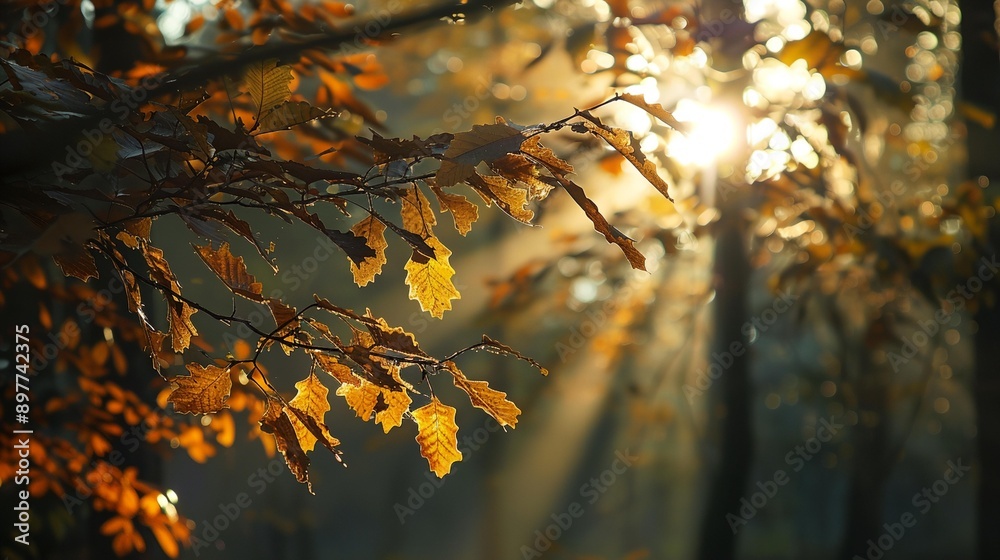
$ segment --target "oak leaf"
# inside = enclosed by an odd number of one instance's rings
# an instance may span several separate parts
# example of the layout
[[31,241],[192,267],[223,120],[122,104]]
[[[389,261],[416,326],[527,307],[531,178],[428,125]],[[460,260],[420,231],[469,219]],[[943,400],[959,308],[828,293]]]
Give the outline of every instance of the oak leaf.
[[197,310],[178,297],[181,291],[180,285],[170,268],[162,252],[159,248],[146,245],[143,253],[149,269],[150,277],[158,283],[168,302],[168,318],[169,322],[172,348],[177,354],[188,348],[192,337],[197,336],[198,332],[192,322],[191,317]]
[[232,382],[229,370],[212,365],[204,366],[194,363],[190,363],[185,366],[191,375],[175,377],[172,381],[178,385],[169,395],[167,401],[173,403],[175,412],[198,414],[214,413],[229,407],[226,403],[232,388]]
[[349,407],[355,411],[358,417],[364,421],[368,421],[375,409],[381,390],[378,386],[365,380],[361,380],[360,384],[356,385],[344,384],[336,390],[336,394],[345,398]]
[[658,173],[656,166],[652,161],[648,160],[638,148],[631,133],[624,130],[608,126],[603,123],[596,117],[584,111],[583,115],[586,120],[583,123],[587,131],[604,140],[630,162],[664,197],[673,202],[668,185]]
[[337,359],[321,352],[312,352],[314,360],[320,367],[320,368],[342,384],[351,385],[360,385],[362,382],[361,378],[354,374],[350,367],[340,363]]
[[376,405],[375,422],[382,425],[384,433],[388,433],[393,427],[401,426],[402,422],[403,416],[409,409],[412,400],[406,390],[393,391],[382,389],[380,397],[381,402]]
[[360,264],[349,259],[351,270],[354,276],[355,283],[360,286],[364,286],[373,281],[376,275],[380,274],[383,266],[387,261],[385,254],[385,250],[388,246],[384,236],[385,225],[373,216],[371,215],[353,226],[351,230],[355,235],[364,239],[367,246],[375,252],[374,256],[364,258]]
[[405,282],[409,287],[409,299],[418,301],[422,310],[428,312],[436,318],[442,318],[445,311],[452,309],[451,300],[460,299],[461,295],[455,287],[451,280],[455,273],[449,262],[450,251],[434,237],[429,237],[426,242],[435,250],[436,258],[428,258],[419,254],[415,251],[404,267],[407,272]]
[[457,435],[458,427],[455,421],[456,409],[441,402],[433,396],[430,403],[413,411],[412,415],[418,426],[418,433],[415,439],[419,443],[421,455],[428,461],[430,468],[440,479],[450,472],[452,464],[462,459],[462,455],[457,446]]
[[487,381],[469,380],[459,369],[454,362],[446,361],[443,366],[452,374],[455,386],[466,392],[474,406],[483,410],[491,416],[502,426],[516,427],[517,417],[521,412],[517,406],[506,398],[506,393],[490,388]]
[[288,129],[321,118],[334,116],[335,113],[317,108],[304,101],[287,101],[271,109],[260,119],[257,132],[260,134]]
[[488,205],[495,202],[500,209],[513,218],[528,225],[534,216],[533,211],[527,208],[528,198],[528,189],[517,187],[503,177],[489,175],[483,176],[475,174],[468,178],[468,183],[476,190]]
[[258,117],[264,114],[272,108],[287,100],[291,94],[289,85],[292,80],[291,67],[286,65],[278,66],[275,58],[254,63],[247,67],[243,79],[244,86],[251,97],[255,106]]
[[437,222],[435,215],[428,200],[424,195],[421,189],[416,187],[405,190],[400,199],[401,205],[400,212],[403,228],[424,238],[433,235],[432,228]]
[[624,93],[619,95],[619,98],[645,111],[665,124],[678,131],[682,132],[686,132],[686,127],[681,123],[675,119],[671,112],[667,111],[660,103],[647,103],[642,95]]
[[282,454],[290,471],[294,474],[298,481],[306,483],[309,493],[313,493],[308,473],[308,469],[310,461],[308,457],[300,444],[294,427],[283,404],[279,400],[269,396],[266,410],[260,421],[261,430],[267,433],[272,434],[278,449]]
[[431,187],[438,200],[442,213],[446,211],[451,212],[455,222],[455,226],[459,233],[464,236],[471,230],[473,223],[477,221],[478,217],[478,207],[464,196],[455,194],[446,193],[436,186]]
[[194,245],[194,249],[205,263],[226,285],[234,293],[251,300],[259,302],[263,301],[262,290],[262,284],[256,281],[255,277],[248,273],[242,256],[236,257],[230,252],[228,243],[224,242],[217,251],[213,250],[210,243],[205,246]]
[[[314,419],[318,425],[322,426],[324,422],[324,416],[331,408],[328,399],[329,391],[313,372],[307,378],[295,384],[297,392],[295,397],[288,404],[304,414]],[[307,452],[314,449],[317,438],[294,413],[290,419],[303,450]]]
[[619,246],[634,269],[645,270],[645,256],[635,248],[633,241],[608,223],[592,200],[587,197],[583,189],[574,182],[562,177],[556,177],[562,185],[594,225],[595,230],[603,234],[608,241]]

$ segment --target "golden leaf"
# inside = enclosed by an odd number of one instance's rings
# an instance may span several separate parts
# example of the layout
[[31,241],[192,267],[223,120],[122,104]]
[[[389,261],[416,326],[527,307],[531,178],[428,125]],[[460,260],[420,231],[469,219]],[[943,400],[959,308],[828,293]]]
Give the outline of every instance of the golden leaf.
[[[307,378],[295,384],[297,392],[295,397],[288,404],[314,419],[320,427],[324,425],[324,416],[331,408],[328,399],[328,390],[313,372]],[[290,419],[303,450],[307,452],[314,449],[317,438],[301,420],[293,413]]]
[[418,432],[416,439],[420,447],[421,455],[426,458],[432,471],[440,478],[449,473],[453,463],[462,460],[462,455],[457,446],[457,435],[458,427],[455,422],[456,409],[440,402],[435,396],[430,403],[413,411],[412,414],[418,426]]
[[300,444],[295,430],[283,404],[273,397],[269,396],[266,410],[260,421],[261,430],[273,435],[277,448],[282,454],[290,470],[295,476],[298,481],[306,483],[309,492],[313,494],[308,474],[308,468],[310,461]]
[[[492,163],[490,167],[495,172],[513,183],[520,183],[526,186],[528,190],[527,196],[528,200],[541,200],[545,198],[554,186],[544,181],[539,178],[539,167],[523,154],[509,154]],[[567,173],[572,172],[572,167],[567,164],[565,169],[557,166],[550,168],[556,170],[560,173]],[[525,147],[533,141],[536,145],[538,137],[534,137],[525,142]],[[565,163],[552,154],[552,158],[557,162]],[[546,148],[540,148],[547,152],[552,153]],[[527,150],[522,150],[527,154]]]
[[562,174],[572,173],[575,169],[569,163],[556,156],[552,150],[540,144],[540,137],[536,135],[530,138],[521,145],[521,152],[528,155],[541,162],[547,167]]
[[364,239],[367,246],[375,252],[375,256],[367,257],[359,264],[349,259],[351,270],[354,276],[355,283],[360,286],[364,286],[373,281],[376,275],[380,274],[383,266],[387,262],[385,251],[388,245],[384,237],[385,225],[372,215],[352,226],[351,230],[355,235]]
[[673,202],[672,198],[669,193],[669,187],[662,177],[658,174],[656,166],[652,161],[648,160],[638,147],[633,145],[634,139],[630,133],[624,130],[605,125],[595,117],[584,114],[587,119],[583,123],[588,131],[598,137],[603,139],[614,148],[640,172],[648,182],[654,186],[664,197]]
[[470,380],[462,373],[454,362],[448,361],[443,364],[452,374],[455,386],[466,392],[474,406],[483,410],[495,419],[502,426],[516,427],[517,417],[521,412],[517,406],[506,398],[506,393],[490,388],[487,381],[480,381]]
[[257,110],[257,115],[260,116],[272,108],[289,99],[291,94],[289,85],[292,80],[291,67],[286,65],[277,66],[277,59],[269,59],[254,63],[247,67],[243,80],[244,86],[250,95]]
[[412,400],[406,390],[393,391],[385,389],[381,389],[381,397],[385,407],[382,410],[378,410],[375,415],[375,422],[382,425],[384,433],[388,433],[393,427],[401,426],[404,413],[408,411]]
[[618,245],[633,268],[640,270],[645,270],[645,256],[635,248],[633,241],[607,222],[594,202],[587,197],[583,189],[575,183],[563,177],[556,177],[580,208],[584,210],[585,214],[593,223],[595,230],[603,234],[608,242]]
[[432,226],[436,225],[436,218],[428,200],[419,188],[415,187],[405,191],[401,197],[401,207],[400,212],[403,228],[424,238],[433,235]]
[[348,404],[356,413],[358,417],[365,421],[369,420],[376,406],[381,390],[378,386],[365,380],[361,380],[359,385],[344,384],[336,390],[336,395],[344,397]]
[[529,224],[534,216],[533,211],[526,208],[528,192],[526,189],[513,186],[510,181],[500,176],[481,176],[477,174],[469,178],[468,182],[480,195],[489,206],[493,201],[507,214],[523,223]]
[[474,174],[476,165],[483,161],[489,163],[508,153],[517,153],[525,139],[521,132],[505,124],[475,125],[471,131],[456,134],[444,154],[444,159],[436,175],[438,186],[447,187],[465,180]]
[[209,243],[205,247],[194,245],[194,249],[205,263],[226,285],[234,293],[251,300],[259,302],[263,301],[262,290],[262,284],[256,281],[255,277],[248,273],[242,256],[236,257],[230,252],[228,243],[224,241],[218,250],[214,251]]
[[477,221],[478,217],[478,207],[462,195],[452,194],[446,193],[434,185],[432,189],[438,200],[442,212],[449,211],[452,213],[455,223],[456,228],[461,235],[465,236],[471,229],[473,223]]
[[360,385],[362,381],[349,367],[341,363],[335,358],[326,354],[317,351],[312,353],[315,361],[323,370],[342,384],[353,385]]
[[204,366],[194,363],[190,363],[185,366],[192,375],[175,377],[172,381],[178,385],[168,397],[167,401],[173,403],[175,412],[199,414],[214,413],[228,407],[226,401],[230,394],[232,387],[230,371],[213,365]]
[[451,300],[461,298],[461,294],[457,290],[451,280],[455,273],[449,262],[450,251],[434,237],[430,237],[426,241],[434,250],[437,257],[432,259],[427,258],[414,252],[404,267],[407,272],[405,282],[409,287],[409,299],[419,301],[422,310],[428,312],[436,318],[442,318],[444,312],[452,308]]

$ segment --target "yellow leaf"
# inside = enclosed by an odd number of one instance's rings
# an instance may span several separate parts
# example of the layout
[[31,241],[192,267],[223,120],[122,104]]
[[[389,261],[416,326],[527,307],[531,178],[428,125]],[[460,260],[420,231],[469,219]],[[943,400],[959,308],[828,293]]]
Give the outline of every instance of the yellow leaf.
[[461,294],[457,290],[451,280],[455,273],[449,262],[450,251],[434,237],[430,237],[426,240],[428,245],[432,247],[437,257],[432,259],[427,258],[414,252],[404,267],[407,272],[405,282],[409,287],[409,299],[419,301],[422,310],[428,312],[436,318],[441,318],[445,311],[452,309],[451,300],[461,298]]
[[175,412],[201,414],[217,412],[229,406],[224,402],[228,399],[232,386],[231,376],[228,370],[212,365],[204,366],[194,363],[190,363],[185,366],[192,375],[188,376],[175,377],[172,381],[178,385],[168,397],[167,401],[173,403]]
[[381,274],[382,267],[387,261],[385,254],[385,250],[388,246],[384,236],[385,225],[372,215],[356,224],[351,229],[352,233],[364,239],[367,246],[375,252],[375,256],[367,257],[359,264],[349,259],[351,270],[354,276],[355,283],[360,286],[364,286],[373,281],[376,275]]
[[286,65],[277,66],[277,59],[270,59],[255,63],[247,67],[243,82],[255,105],[257,115],[260,116],[270,109],[289,99],[291,94],[289,85],[292,80],[291,67]]
[[474,188],[488,205],[495,202],[505,213],[523,223],[529,224],[534,215],[532,210],[526,208],[528,193],[527,189],[516,187],[504,177],[487,175],[483,176],[476,174],[469,178],[468,184]]
[[[288,404],[314,419],[320,427],[324,427],[324,417],[331,407],[328,401],[328,390],[313,372],[307,378],[295,384],[297,392],[295,397]],[[317,439],[308,428],[294,413],[289,416],[303,450],[307,452],[313,450]]]
[[412,414],[418,426],[418,432],[416,439],[420,447],[421,454],[428,462],[431,470],[440,478],[449,473],[453,463],[462,460],[462,455],[457,446],[457,435],[458,427],[455,422],[456,409],[440,402],[435,396],[430,403],[413,411]]
[[361,380],[359,385],[342,384],[337,390],[336,395],[344,397],[348,404],[356,413],[358,417],[365,421],[369,420],[376,406],[381,390],[378,386],[365,380]]
[[247,272],[243,257],[236,257],[230,252],[228,243],[223,242],[218,251],[213,250],[210,243],[203,247],[194,245],[194,249],[205,263],[227,286],[231,291],[248,299],[259,302],[263,301],[262,290],[262,284],[256,281],[254,277]]
[[444,365],[452,374],[455,386],[466,392],[474,406],[483,410],[495,419],[502,426],[516,427],[517,417],[521,412],[517,406],[506,398],[506,393],[490,388],[487,382],[470,380],[462,373],[454,362],[448,361]]
[[405,191],[401,198],[401,207],[400,212],[403,228],[424,238],[433,235],[432,226],[436,225],[436,218],[428,200],[419,188],[415,187]]
[[686,128],[683,124],[679,122],[673,117],[672,113],[663,108],[659,103],[648,103],[642,95],[624,93],[619,95],[621,99],[645,111],[665,124],[678,131],[685,132]]
[[168,302],[168,316],[170,329],[172,349],[176,352],[182,352],[189,347],[191,338],[199,334],[191,321],[191,317],[197,310],[176,297],[182,292],[180,285],[170,268],[162,251],[158,248],[146,245],[144,253],[145,259],[149,268],[150,277],[165,288],[164,294]]
[[310,461],[300,444],[293,426],[284,405],[273,397],[268,397],[268,403],[264,414],[260,420],[261,430],[273,435],[275,443],[282,454],[290,470],[295,476],[298,481],[306,483],[309,492],[313,494],[308,474],[308,468]]
[[462,195],[452,194],[446,193],[436,186],[432,186],[432,190],[438,199],[442,213],[449,210],[452,213],[455,223],[456,228],[461,235],[465,236],[471,229],[472,225],[478,218],[478,207]]
[[384,433],[388,433],[393,427],[401,426],[404,413],[409,410],[409,406],[412,401],[406,390],[393,391],[386,389],[382,389],[381,396],[384,408],[376,412],[375,417],[375,422],[382,425]]
[[353,385],[359,385],[363,381],[356,375],[355,375],[349,367],[341,363],[335,358],[317,351],[318,352],[311,352],[317,364],[326,372],[342,384]]

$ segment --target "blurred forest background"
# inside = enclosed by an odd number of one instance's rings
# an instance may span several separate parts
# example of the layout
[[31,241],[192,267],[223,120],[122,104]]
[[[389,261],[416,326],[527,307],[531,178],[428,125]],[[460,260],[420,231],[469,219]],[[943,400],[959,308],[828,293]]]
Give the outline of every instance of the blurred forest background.
[[[5,192],[3,206],[1,500],[9,513],[15,497],[13,324],[31,323],[38,366],[32,378],[32,547],[15,544],[16,530],[4,525],[5,558],[80,558],[609,559],[963,559],[1000,557],[1000,315],[997,309],[1000,185],[998,8],[987,0],[678,0],[526,0],[520,3],[272,0],[14,0],[2,5],[4,83],[0,87]],[[394,431],[364,421],[334,393],[326,420],[349,467],[319,448],[311,457],[312,494],[289,473],[270,436],[256,427],[265,403],[235,383],[229,410],[211,416],[177,414],[166,401],[171,386],[154,372],[114,266],[93,250],[101,276],[81,283],[46,241],[87,243],[88,235],[31,220],[34,188],[103,188],[108,173],[138,174],[122,161],[147,158],[142,140],[99,141],[68,176],[50,168],[76,140],[105,82],[69,87],[55,61],[73,58],[128,92],[155,81],[127,112],[151,114],[185,102],[155,76],[175,77],[219,123],[256,122],[252,110],[232,101],[242,57],[284,46],[276,58],[293,68],[292,99],[335,114],[265,138],[272,153],[322,169],[388,173],[358,137],[408,138],[461,133],[500,117],[521,127],[553,122],[624,92],[668,108],[676,124],[621,100],[593,111],[606,123],[630,132],[631,147],[655,164],[674,201],[662,197],[619,149],[564,128],[545,135],[542,142],[575,168],[574,179],[645,257],[645,270],[636,270],[562,191],[528,202],[534,227],[480,204],[478,221],[467,235],[451,229],[452,217],[437,213],[439,238],[450,250],[458,298],[440,320],[406,297],[403,239],[390,239],[386,266],[375,283],[358,288],[341,250],[326,234],[258,212],[236,210],[267,250],[225,235],[264,289],[301,308],[316,294],[414,333],[426,353],[441,357],[489,336],[542,363],[546,377],[519,361],[471,351],[460,362],[466,374],[504,392],[522,410],[515,429],[504,430],[444,382],[435,394],[458,408],[460,461],[439,479],[419,454],[409,417]],[[150,240],[162,249],[189,299],[228,314],[233,296],[190,247],[217,236],[181,214],[156,219]],[[198,312],[189,359],[245,360],[258,337]],[[277,346],[260,359],[270,383],[289,399],[311,368],[310,355],[278,353]],[[145,285],[146,315],[161,328],[168,306]],[[445,6],[439,14],[394,28],[412,14]],[[160,357],[170,377],[184,371],[180,359]],[[339,33],[351,39],[323,45],[322,37]],[[276,274],[255,252],[275,257]]]

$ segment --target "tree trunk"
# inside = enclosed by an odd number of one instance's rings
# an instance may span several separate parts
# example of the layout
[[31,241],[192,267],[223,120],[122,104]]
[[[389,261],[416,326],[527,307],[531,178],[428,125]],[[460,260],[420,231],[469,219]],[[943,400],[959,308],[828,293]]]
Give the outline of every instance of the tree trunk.
[[[739,356],[733,355],[733,362],[713,384],[709,416],[710,422],[709,437],[715,437],[720,450],[717,469],[712,478],[702,522],[697,557],[704,560],[725,560],[734,558],[736,553],[736,534],[729,525],[725,515],[738,512],[749,479],[752,462],[753,442],[751,406],[751,385],[749,377],[749,351]],[[745,245],[746,236],[740,202],[735,201],[722,207],[721,230],[717,240],[714,258],[715,306],[715,340],[712,346],[716,353],[728,352],[731,343],[743,341],[742,326],[747,318],[748,285],[751,272]]]

